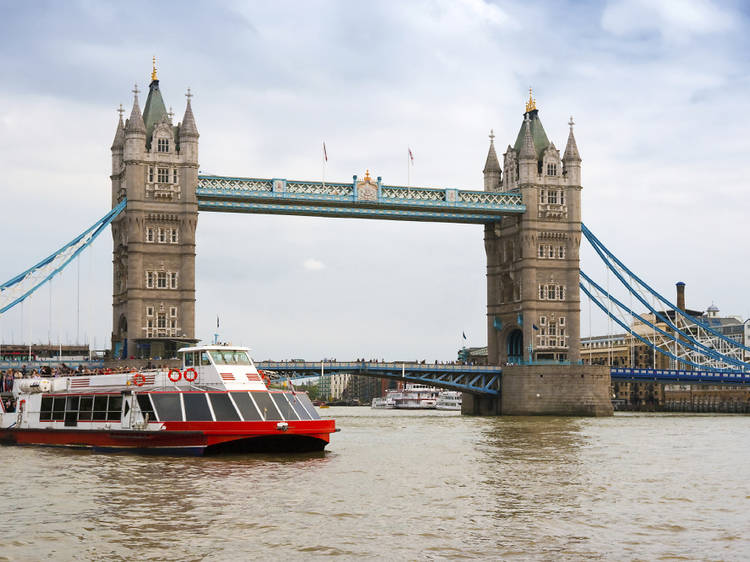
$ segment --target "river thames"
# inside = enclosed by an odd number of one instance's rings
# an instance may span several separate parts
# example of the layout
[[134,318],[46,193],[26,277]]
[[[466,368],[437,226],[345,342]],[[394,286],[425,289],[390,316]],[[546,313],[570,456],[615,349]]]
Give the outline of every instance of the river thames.
[[568,560],[746,560],[750,555],[750,416],[619,414],[612,418],[465,418],[454,412],[377,410],[344,407],[321,410],[322,415],[335,417],[340,428],[325,453],[290,456],[240,456],[188,458],[111,455],[48,448],[3,447],[0,481],[3,491],[0,560],[80,559],[101,560],[281,560],[325,557],[400,560],[467,559]]

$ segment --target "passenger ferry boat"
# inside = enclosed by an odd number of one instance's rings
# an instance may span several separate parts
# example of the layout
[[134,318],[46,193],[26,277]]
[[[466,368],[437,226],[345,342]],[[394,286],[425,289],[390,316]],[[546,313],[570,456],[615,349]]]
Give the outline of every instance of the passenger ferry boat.
[[85,375],[50,378],[16,379],[13,390],[15,408],[8,412],[0,400],[0,442],[7,444],[65,446],[107,451],[130,451],[203,455],[227,452],[298,452],[323,450],[335,428],[335,420],[320,418],[306,393],[268,389],[263,373],[257,370],[250,357],[248,348],[221,345],[183,348],[179,352],[181,369],[147,370],[119,374]]
[[459,411],[462,407],[462,392],[446,390],[440,392],[436,405],[436,409],[443,410],[448,410]]
[[374,398],[371,407],[374,408],[415,409],[435,409],[438,396],[440,392],[438,388],[416,383],[406,383],[402,389],[392,389],[386,390],[386,397]]

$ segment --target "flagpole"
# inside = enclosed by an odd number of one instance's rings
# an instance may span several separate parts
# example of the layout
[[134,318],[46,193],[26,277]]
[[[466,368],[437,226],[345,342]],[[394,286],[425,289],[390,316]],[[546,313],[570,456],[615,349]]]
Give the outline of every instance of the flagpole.
[[411,160],[411,156],[407,150],[407,190],[411,189],[410,188],[410,172]]
[[325,145],[325,142],[323,142],[323,152],[324,156],[323,167],[323,178],[322,182],[323,188],[325,188],[326,178],[327,157],[327,153]]

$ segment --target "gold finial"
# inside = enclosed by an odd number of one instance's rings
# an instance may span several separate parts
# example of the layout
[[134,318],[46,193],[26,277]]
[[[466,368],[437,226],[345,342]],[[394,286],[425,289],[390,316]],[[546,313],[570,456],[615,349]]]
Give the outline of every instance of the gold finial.
[[537,109],[536,105],[535,100],[532,96],[532,89],[530,86],[529,91],[529,99],[527,103],[526,104],[526,110],[527,114],[529,112]]
[[152,58],[152,69],[151,80],[156,82],[157,78],[156,59],[154,55]]
[[365,173],[364,181],[367,182],[371,181],[371,178],[369,174],[369,170],[370,169],[366,170],[366,175]]

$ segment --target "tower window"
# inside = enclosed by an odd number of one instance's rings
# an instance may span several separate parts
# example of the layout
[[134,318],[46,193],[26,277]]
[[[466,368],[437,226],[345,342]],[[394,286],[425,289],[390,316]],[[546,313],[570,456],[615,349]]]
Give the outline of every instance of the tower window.
[[168,288],[167,287],[167,273],[165,272],[158,272],[157,275],[157,288],[162,289]]
[[146,307],[146,316],[148,317],[152,317],[154,314],[154,310],[153,306],[150,306]]
[[175,272],[171,272],[170,275],[170,288],[173,289],[177,289],[177,280],[178,274]]
[[178,243],[178,230],[177,228],[173,228],[170,233],[171,237],[170,236],[170,241],[173,245],[174,244]]
[[166,243],[167,241],[167,237],[165,229],[160,227],[158,230],[158,237],[159,243]]
[[560,259],[564,259],[565,257],[565,246],[560,246],[556,249],[558,250],[557,255],[558,253],[557,257]]
[[161,168],[161,167],[157,169],[157,176],[158,182],[162,183],[166,183],[169,182],[169,169],[167,168]]
[[147,273],[146,271],[146,287],[149,288],[153,288],[154,286],[154,276],[153,272],[148,271]]
[[146,230],[146,242],[151,243],[153,243],[155,239],[154,232],[154,228],[152,227],[147,227]]
[[160,138],[157,142],[157,151],[160,152],[169,152],[169,141],[168,139]]
[[149,167],[148,170],[148,179],[149,183],[153,183],[154,179],[154,171],[153,167]]
[[547,175],[550,176],[555,176],[556,174],[556,168],[557,170],[556,164],[547,164]]
[[547,202],[551,204],[557,204],[557,192],[552,190],[548,192],[547,197]]
[[170,307],[170,317],[175,318],[177,317],[177,307]]
[[173,169],[173,183],[178,183],[178,171],[175,167],[175,169]]

